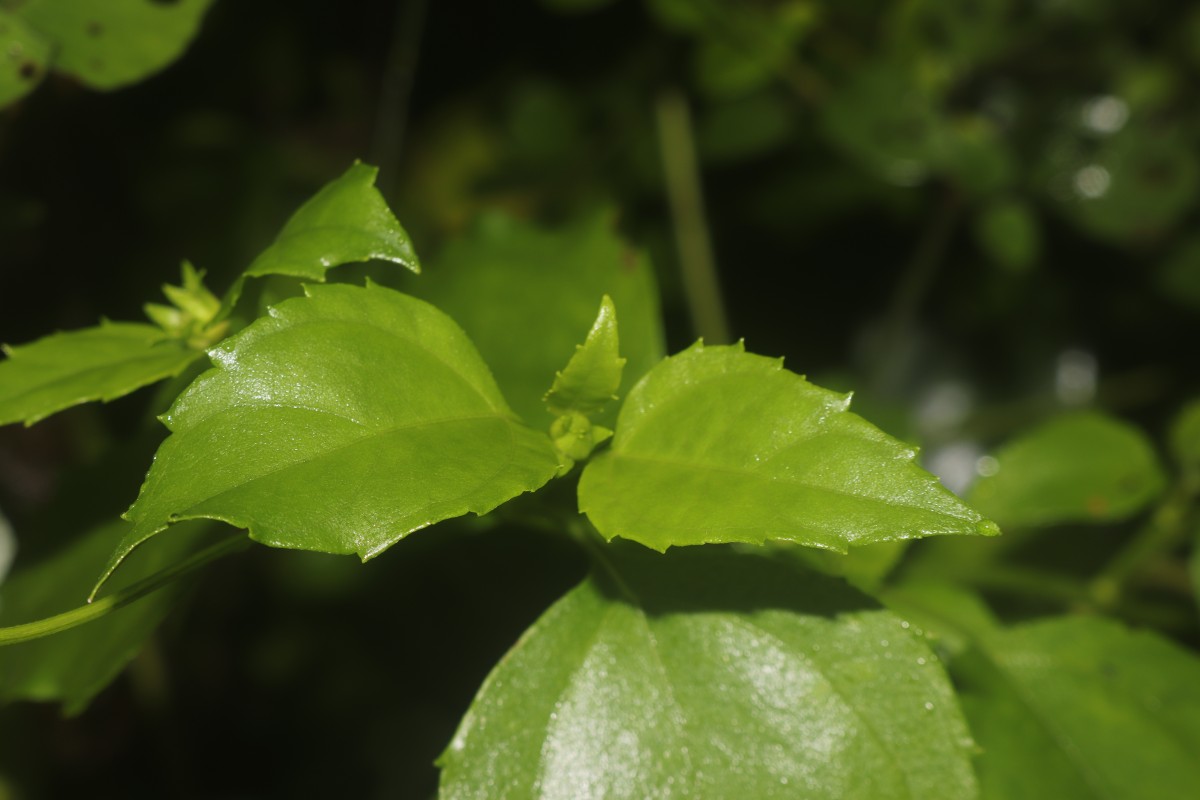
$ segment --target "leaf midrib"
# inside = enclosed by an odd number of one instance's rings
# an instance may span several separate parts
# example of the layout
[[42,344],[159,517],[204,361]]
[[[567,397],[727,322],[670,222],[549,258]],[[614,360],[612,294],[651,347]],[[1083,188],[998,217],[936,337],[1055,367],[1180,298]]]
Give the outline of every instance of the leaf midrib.
[[[170,516],[176,516],[189,513],[198,505],[215,500],[233,491],[238,490],[282,472],[326,458],[334,456],[342,451],[361,444],[369,439],[385,437],[408,430],[457,422],[466,422],[478,420],[496,420],[506,423],[506,429],[513,425],[514,421],[502,415],[492,414],[483,415],[464,415],[419,421],[385,428],[369,429],[362,435],[335,447],[288,463],[256,475],[241,483],[232,485],[193,503],[186,509]],[[228,411],[233,411],[242,408],[262,408],[250,406],[235,406],[206,418],[205,422],[216,421]],[[333,412],[320,410],[302,409],[314,413],[338,416]],[[181,434],[186,435],[197,429],[191,428]],[[354,424],[363,425],[353,420],[348,420]]]
[[821,492],[889,507],[897,507],[919,511],[950,519],[972,522],[979,522],[983,517],[976,518],[957,516],[923,506],[852,493],[822,486],[816,486],[799,480],[780,478],[763,474],[756,470],[734,466],[721,466],[666,458],[659,456],[634,455],[610,449],[607,459],[626,459],[670,466],[678,469],[699,471],[704,470],[737,475],[771,483],[781,483],[798,486],[816,492]]

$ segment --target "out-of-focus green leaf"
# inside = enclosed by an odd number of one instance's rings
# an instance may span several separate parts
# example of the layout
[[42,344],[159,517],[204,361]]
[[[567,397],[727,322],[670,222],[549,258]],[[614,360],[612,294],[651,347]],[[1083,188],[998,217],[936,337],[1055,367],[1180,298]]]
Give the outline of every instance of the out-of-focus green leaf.
[[1176,416],[1171,425],[1169,441],[1174,457],[1186,469],[1200,474],[1200,398],[1186,405]]
[[[656,284],[648,258],[616,236],[612,214],[599,214],[558,231],[548,231],[496,214],[481,219],[470,234],[450,243],[423,277],[405,285],[409,290],[435,304],[461,325],[478,347],[513,409],[530,423],[537,424],[547,416],[542,396],[555,371],[562,368],[592,325],[598,300],[607,293],[620,311],[622,348],[627,363],[619,395],[628,391],[628,387],[663,357],[663,337]],[[610,425],[616,413],[607,409],[596,420]]]
[[90,0],[29,0],[16,6],[13,12],[53,47],[53,69],[72,74],[90,86],[101,89],[114,89],[139,80],[167,66],[180,55],[195,35],[212,0],[174,0],[170,2],[154,2],[150,0],[105,0],[101,4]]
[[990,609],[977,594],[963,587],[934,579],[909,581],[883,591],[879,597],[885,605],[904,619],[916,635],[925,637],[937,646],[940,653],[956,656],[967,650],[976,636],[994,629],[1000,624]]
[[713,5],[712,0],[647,0],[647,7],[661,25],[671,30],[682,32],[696,32],[703,28],[706,18],[706,12],[710,12]]
[[1018,200],[1009,199],[991,203],[980,212],[975,221],[974,233],[982,249],[1001,267],[1014,272],[1026,272],[1037,260],[1041,247],[1041,238],[1037,218],[1028,204]]
[[342,176],[326,185],[291,216],[276,239],[245,271],[247,276],[284,275],[322,281],[328,269],[338,265],[375,259],[393,262],[419,273],[420,266],[409,238],[374,185],[378,169],[356,161]]
[[848,410],[849,397],[817,387],[783,368],[781,361],[745,353],[741,346],[706,347],[699,344],[661,363],[636,386],[623,404],[611,448],[590,461],[579,485],[579,506],[606,538],[625,537],[661,551],[673,546],[720,542],[761,543],[771,538],[844,552],[848,546],[948,534],[993,534],[999,531],[914,463],[915,452]]
[[1052,195],[1066,214],[1085,230],[1104,239],[1117,242],[1144,240],[1163,234],[1190,208],[1200,187],[1200,162],[1184,134],[1177,130],[1161,130],[1131,123],[1107,138],[1096,148],[1081,148],[1068,144],[1049,148],[1049,164],[1045,167],[1051,174]]
[[760,92],[745,97],[715,104],[705,112],[698,122],[697,137],[700,153],[707,160],[724,162],[757,156],[785,144],[795,129],[794,102],[766,92]]
[[23,96],[37,86],[47,71],[51,55],[50,45],[17,16],[0,8],[0,107],[5,106]]
[[1019,177],[1019,168],[1009,142],[1004,138],[994,123],[978,115],[966,115],[949,119],[943,129],[942,145],[945,151],[941,156],[943,170],[952,178],[956,186],[973,197],[989,198],[1011,187]]
[[77,404],[97,400],[109,401],[127,394],[141,387],[178,374],[202,355],[170,337],[156,326],[134,323],[116,323],[104,321],[97,327],[51,335],[26,345],[4,349],[8,356],[0,365],[0,425],[20,421],[30,425],[56,412]]
[[830,143],[857,160],[871,172],[893,183],[906,186],[920,183],[941,165],[947,152],[944,126],[938,110],[936,96],[917,82],[911,68],[903,64],[882,62],[863,66],[853,73],[846,84],[835,89],[822,111],[821,125]]
[[845,578],[851,585],[872,593],[878,589],[903,556],[909,544],[907,540],[882,542],[856,547],[850,547],[845,554],[828,550],[809,548],[796,548],[786,544],[779,547],[780,553],[796,556],[825,573]]
[[983,635],[977,650],[952,664],[964,709],[981,750],[977,766],[984,798],[1022,799],[1101,798],[1123,800],[1192,797],[1200,781],[1200,659],[1153,633],[1131,631],[1114,622],[1096,617],[1056,618]]
[[1009,32],[1006,24],[1011,6],[1009,0],[974,0],[962,3],[939,0],[910,0],[893,5],[898,14],[895,33],[896,43],[901,47],[923,55],[927,59],[935,57],[950,63],[955,73],[962,74],[975,65],[1001,51],[1009,42]]
[[249,530],[252,539],[272,546],[374,557],[414,530],[469,512],[482,514],[517,495],[541,487],[557,470],[558,462],[548,437],[521,424],[509,409],[474,346],[454,322],[431,305],[371,283],[365,288],[346,285],[308,286],[307,297],[287,301],[210,352],[216,364],[179,397],[164,419],[172,433],[160,448],[139,497],[126,515],[134,524],[111,560],[105,576],[137,545],[179,519],[216,518]]
[[[0,704],[17,700],[59,701],[68,715],[81,712],[96,693],[112,681],[141,648],[170,609],[179,587],[177,583],[80,627],[37,640],[0,648]],[[43,619],[81,605],[97,573],[130,525],[118,521],[89,531],[52,557],[26,568],[19,567],[0,589],[0,625],[7,626]],[[114,582],[119,589],[177,563],[205,543],[206,522],[181,525],[176,535],[161,538],[138,553]]]
[[782,2],[770,7],[746,3],[708,3],[705,7],[705,31],[695,50],[694,70],[699,84],[709,94],[717,96],[737,96],[759,89],[786,71],[797,47],[817,18],[817,7],[808,1]]
[[976,482],[969,495],[970,502],[1004,526],[1040,526],[1072,521],[1097,522],[1123,519],[1142,509],[1162,491],[1166,480],[1152,445],[1140,430],[1103,414],[1087,412],[1057,418],[1013,440],[996,452],[997,472]]
[[444,800],[507,797],[638,799],[649,797],[774,798],[973,798],[977,790],[969,759],[971,742],[947,678],[932,652],[893,615],[839,581],[781,561],[705,547],[657,558],[651,554],[615,559],[616,567],[581,584],[539,619],[487,679],[439,763],[443,769],[440,795]]

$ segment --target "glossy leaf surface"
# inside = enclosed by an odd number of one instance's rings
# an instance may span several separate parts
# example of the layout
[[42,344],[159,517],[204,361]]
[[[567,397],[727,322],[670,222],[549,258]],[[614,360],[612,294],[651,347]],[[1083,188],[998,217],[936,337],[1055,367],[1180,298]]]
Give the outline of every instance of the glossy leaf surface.
[[974,656],[954,665],[963,685],[960,695],[973,732],[983,751],[977,762],[984,798],[1103,798],[1112,800],[1191,797],[1200,781],[1200,662],[1194,655],[1152,633],[1132,631],[1110,620],[1077,617],[1046,620],[986,636]]
[[848,546],[945,534],[993,534],[996,527],[955,497],[914,462],[915,452],[848,410],[849,397],[825,390],[784,369],[780,361],[744,353],[741,346],[705,347],[699,344],[661,363],[636,386],[624,402],[610,449],[593,459],[585,469],[579,487],[579,506],[606,538],[626,537],[656,549],[711,542],[762,542],[770,538],[843,552]]
[[522,492],[539,488],[559,467],[548,437],[521,424],[512,414],[471,342],[449,317],[420,300],[372,284],[364,288],[346,285],[308,286],[308,296],[283,302],[262,319],[210,351],[216,365],[181,395],[164,419],[172,433],[161,447],[137,501],[126,515],[135,525],[114,556],[111,567],[139,543],[178,519],[215,518],[248,529],[253,539],[272,546],[373,557],[419,527],[470,512],[482,514]]
[[1096,413],[1080,413],[1051,421],[1006,444],[995,455],[998,470],[993,475],[979,479],[968,496],[971,502],[1002,525],[1033,526],[1073,521],[1102,521],[1123,519],[1145,507],[1162,490],[1165,479],[1152,445],[1140,431],[1118,420]]
[[356,162],[347,172],[324,187],[291,216],[276,239],[245,271],[247,276],[285,275],[319,281],[332,266],[378,259],[399,264],[418,272],[419,264],[409,238],[374,185],[377,168]]
[[0,363],[0,425],[20,421],[30,425],[56,412],[80,403],[97,400],[109,401],[127,394],[141,387],[178,374],[203,355],[173,340],[157,327],[134,323],[113,323],[107,321],[96,327],[51,335],[26,345],[4,349],[9,357]]
[[[22,700],[61,701],[67,714],[77,713],[126,666],[168,613],[179,585],[150,595],[83,626],[30,642],[0,648],[0,703]],[[99,569],[129,526],[119,521],[93,529],[50,558],[24,569],[18,567],[0,589],[0,625],[7,626],[46,618],[81,605]],[[176,563],[205,543],[205,523],[188,523],[171,537],[163,537],[137,554],[114,582],[119,589]]]
[[977,793],[969,759],[971,742],[945,673],[925,644],[910,634],[900,619],[835,579],[768,558],[705,548],[660,557],[645,553],[581,584],[539,619],[487,679],[442,759],[441,798],[535,797],[553,799],[678,797],[815,798],[972,798]]
[[90,86],[101,89],[114,89],[138,80],[165,67],[177,58],[196,34],[203,16],[213,0],[175,0],[171,2],[151,2],[147,0],[104,0],[103,4],[89,0],[31,0],[18,6],[14,13],[43,38],[52,44],[54,69],[72,74]]
[[[548,383],[569,359],[592,325],[601,296],[609,295],[620,312],[623,354],[628,360],[619,395],[664,356],[657,290],[648,258],[616,236],[612,216],[604,213],[559,231],[545,231],[505,217],[493,216],[482,219],[470,235],[450,243],[423,277],[410,283],[411,291],[435,304],[462,325],[479,348],[511,406],[529,423],[539,428],[548,417],[542,398]],[[615,413],[609,408],[596,420],[610,426]]]

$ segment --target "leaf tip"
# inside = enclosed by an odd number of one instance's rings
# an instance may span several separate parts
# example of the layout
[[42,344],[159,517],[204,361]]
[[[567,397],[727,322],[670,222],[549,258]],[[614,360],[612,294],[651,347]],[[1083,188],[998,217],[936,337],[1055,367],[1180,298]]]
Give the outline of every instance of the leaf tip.
[[978,535],[991,537],[1000,535],[1002,531],[997,523],[988,519],[982,519],[976,523],[975,530]]

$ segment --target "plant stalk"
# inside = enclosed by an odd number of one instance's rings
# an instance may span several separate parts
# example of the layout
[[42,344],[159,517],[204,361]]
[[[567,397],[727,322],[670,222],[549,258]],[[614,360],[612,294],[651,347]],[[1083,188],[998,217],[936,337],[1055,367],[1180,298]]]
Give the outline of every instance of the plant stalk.
[[661,95],[657,104],[657,119],[665,181],[679,256],[685,296],[696,333],[710,344],[727,344],[730,340],[728,321],[723,305],[709,228],[704,207],[701,178],[695,150],[691,118],[686,99],[679,90],[670,90]]

